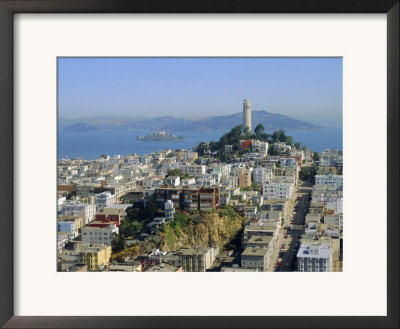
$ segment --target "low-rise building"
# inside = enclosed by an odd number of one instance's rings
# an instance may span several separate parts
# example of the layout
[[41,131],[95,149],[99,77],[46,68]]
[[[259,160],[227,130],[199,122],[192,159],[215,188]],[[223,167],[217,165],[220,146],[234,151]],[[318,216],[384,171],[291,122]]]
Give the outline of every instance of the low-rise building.
[[82,263],[86,264],[89,271],[100,271],[104,270],[109,263],[111,256],[111,246],[92,246],[83,244],[78,246],[80,247],[77,249],[81,254]]
[[71,216],[82,217],[83,219],[83,225],[85,225],[92,221],[94,219],[96,210],[96,206],[92,204],[85,204],[78,201],[67,201],[67,203],[65,204],[62,212],[63,216]]
[[267,257],[268,249],[264,248],[254,247],[248,247],[242,252],[241,257],[241,267],[244,268],[257,269],[257,271],[261,271],[262,272],[266,271],[268,266]]
[[334,186],[338,188],[342,188],[343,186],[343,176],[341,175],[316,175],[315,178],[315,184],[318,185],[323,185]]
[[116,197],[115,195],[110,193],[111,192],[103,192],[96,195],[96,202],[97,210],[102,212],[105,207],[109,207],[116,203]]
[[107,271],[112,272],[141,272],[142,270],[142,266],[140,262],[136,261],[131,261],[133,262],[120,263],[114,264],[110,264],[108,267]]
[[302,243],[297,254],[298,268],[298,272],[330,272],[332,269],[332,252],[330,244],[322,244],[317,241],[313,243]]
[[114,223],[110,223],[102,227],[94,226],[87,226],[82,229],[82,243],[88,244],[105,245],[111,245],[114,238],[114,233],[118,233],[118,226]]
[[179,250],[176,254],[176,266],[181,266],[185,272],[204,272],[211,267],[217,256],[219,251],[219,247],[215,247],[201,248],[199,247],[195,249],[191,248],[184,248]]

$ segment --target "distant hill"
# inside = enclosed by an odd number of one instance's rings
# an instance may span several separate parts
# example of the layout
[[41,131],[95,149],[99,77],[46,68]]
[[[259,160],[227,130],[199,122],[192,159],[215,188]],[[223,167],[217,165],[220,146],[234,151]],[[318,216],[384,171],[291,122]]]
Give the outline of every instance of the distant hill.
[[[229,115],[212,117],[200,120],[192,120],[170,116],[161,117],[148,119],[144,118],[110,117],[104,117],[74,120],[66,119],[60,119],[60,128],[70,131],[87,131],[109,129],[116,129],[120,130],[135,129],[163,130],[172,131],[228,131],[233,127],[242,123],[242,112]],[[256,125],[260,123],[264,125],[266,131],[272,131],[280,129],[287,130],[310,130],[323,128],[323,127],[304,121],[291,118],[284,115],[271,113],[266,111],[252,111],[252,124],[253,130]]]

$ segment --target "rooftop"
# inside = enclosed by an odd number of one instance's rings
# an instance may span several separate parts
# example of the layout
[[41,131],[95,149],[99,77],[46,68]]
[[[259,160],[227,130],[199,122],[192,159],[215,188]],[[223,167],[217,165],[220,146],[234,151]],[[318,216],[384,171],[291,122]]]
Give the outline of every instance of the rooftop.
[[145,271],[146,272],[175,272],[179,271],[180,267],[178,267],[171,265],[167,263],[160,263],[160,264],[148,267]]
[[265,256],[267,253],[268,249],[264,248],[255,247],[257,248],[249,247],[248,247],[242,252],[241,256]]

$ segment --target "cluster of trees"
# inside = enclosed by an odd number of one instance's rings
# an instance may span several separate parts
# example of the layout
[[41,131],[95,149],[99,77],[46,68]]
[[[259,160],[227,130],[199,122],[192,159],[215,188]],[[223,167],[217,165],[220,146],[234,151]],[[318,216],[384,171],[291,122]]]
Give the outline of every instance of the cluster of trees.
[[301,167],[299,174],[300,179],[304,181],[308,181],[307,180],[314,184],[315,182],[315,176],[317,173],[317,166],[314,164],[310,165],[312,166],[305,166]]
[[170,169],[167,173],[166,177],[173,176],[178,176],[182,178],[186,179],[190,177],[188,173],[184,174],[183,173],[180,169],[176,168],[174,169]]
[[248,151],[246,150],[239,150],[239,141],[243,139],[254,139],[270,143],[268,152],[272,155],[277,152],[273,149],[273,144],[279,142],[285,142],[285,143],[300,149],[300,143],[294,143],[293,138],[287,135],[284,130],[278,130],[273,132],[273,134],[266,134],[263,124],[258,124],[255,128],[253,133],[247,128],[244,132],[241,125],[236,126],[227,133],[221,136],[220,140],[217,142],[212,141],[208,143],[203,142],[199,143],[195,150],[202,156],[208,151],[217,153],[219,159],[224,162],[229,161],[229,157],[225,151],[225,145],[232,145],[233,152],[235,150],[235,155],[239,156]]
[[135,208],[131,207],[127,208],[127,215],[125,219],[121,224],[119,228],[120,236],[121,234],[124,238],[133,237],[137,235],[142,232],[146,224],[152,221],[152,219],[156,216],[158,209],[157,203],[152,198],[146,203],[146,207],[142,209]]

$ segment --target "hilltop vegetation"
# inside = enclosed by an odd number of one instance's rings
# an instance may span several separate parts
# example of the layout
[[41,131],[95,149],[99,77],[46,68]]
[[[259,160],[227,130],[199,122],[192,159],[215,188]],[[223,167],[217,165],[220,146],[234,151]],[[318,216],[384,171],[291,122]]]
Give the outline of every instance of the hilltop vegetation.
[[231,250],[237,250],[241,244],[241,236],[245,222],[245,218],[237,214],[232,207],[228,207],[220,210],[215,210],[208,212],[195,212],[190,215],[184,212],[177,213],[175,221],[165,224],[160,230],[161,241],[160,248],[167,251],[175,251],[181,248],[186,248],[190,247],[195,248],[196,246],[207,247],[216,245],[222,250],[228,249]]
[[227,160],[225,149],[225,145],[232,145],[233,151],[238,152],[237,156],[247,151],[240,150],[240,140],[249,139],[254,139],[270,143],[268,153],[274,156],[273,144],[279,142],[284,142],[287,144],[300,148],[300,143],[295,143],[292,137],[287,135],[284,130],[277,130],[270,134],[264,133],[264,127],[262,124],[258,124],[255,128],[253,133],[249,131],[242,132],[242,125],[238,125],[233,128],[227,133],[223,134],[218,142],[212,141],[207,143],[203,142],[199,143],[196,149],[200,156],[202,156],[208,151],[217,153],[222,162]]

